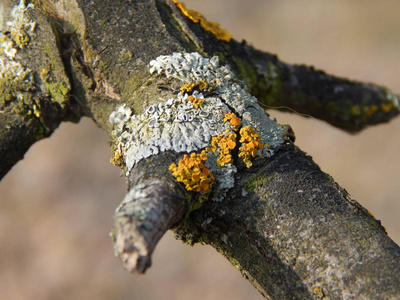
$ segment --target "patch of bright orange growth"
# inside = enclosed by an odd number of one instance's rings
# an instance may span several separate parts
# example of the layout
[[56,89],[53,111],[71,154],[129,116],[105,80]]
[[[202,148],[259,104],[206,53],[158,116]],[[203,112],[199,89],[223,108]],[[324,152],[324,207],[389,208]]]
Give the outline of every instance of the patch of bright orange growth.
[[205,99],[200,98],[196,98],[191,95],[187,97],[189,98],[188,99],[195,108],[199,108],[205,101]]
[[231,40],[232,36],[227,30],[220,28],[220,27],[219,23],[213,22],[206,20],[202,14],[196,11],[191,9],[187,9],[185,5],[182,3],[176,0],[171,0],[183,14],[191,20],[196,23],[200,23],[203,29],[210,32],[218,39],[223,41],[228,42]]
[[116,151],[112,154],[114,155],[110,158],[110,161],[113,165],[118,166],[122,166],[123,164],[123,156],[120,152]]
[[192,84],[184,84],[180,89],[181,94],[193,92],[191,91],[196,90],[202,91],[201,90],[207,89],[208,85],[206,81],[205,80],[201,80],[201,81],[196,82]]
[[183,159],[180,160],[177,165],[173,163],[169,168],[170,171],[172,171],[172,175],[176,178],[178,182],[181,182],[185,184],[185,188],[189,191],[201,192],[205,194],[210,192],[213,183],[215,179],[214,176],[204,164],[207,159],[206,152],[203,150],[200,154],[192,153],[189,156],[185,154]]
[[233,150],[236,146],[236,139],[237,135],[235,133],[231,132],[226,136],[224,134],[220,134],[217,136],[212,137],[211,143],[210,147],[206,148],[206,151],[214,152],[218,152],[219,153],[219,157],[217,161],[217,165],[219,166],[223,166],[227,164],[233,163],[233,159],[231,154],[231,150]]
[[[183,159],[176,164],[174,163],[170,165],[169,169],[178,182],[182,182],[188,191],[200,192],[204,194],[209,193],[215,180],[214,176],[205,165],[208,152],[219,153],[217,161],[217,166],[222,166],[233,163],[233,158],[231,152],[236,146],[237,135],[234,131],[241,124],[241,120],[232,113],[225,114],[224,122],[230,122],[234,129],[227,129],[226,133],[213,136],[211,140],[211,145],[204,150],[200,154],[192,153],[189,155],[185,154]],[[252,161],[256,156],[259,150],[270,146],[262,143],[260,136],[251,126],[246,126],[240,129],[240,141],[239,154],[248,169],[252,166]],[[188,98],[190,102],[197,98],[190,95],[193,99]]]
[[234,113],[227,113],[224,118],[224,122],[225,122],[229,121],[229,125],[233,126],[235,131],[236,129],[237,131],[237,127],[241,125],[242,122],[240,118],[236,117]]
[[256,157],[258,150],[265,148],[263,147],[269,145],[261,143],[261,139],[259,134],[250,126],[246,126],[240,129],[240,138],[239,142],[243,144],[241,146],[239,149],[239,157],[241,157],[247,168],[251,168],[252,164],[251,160]]

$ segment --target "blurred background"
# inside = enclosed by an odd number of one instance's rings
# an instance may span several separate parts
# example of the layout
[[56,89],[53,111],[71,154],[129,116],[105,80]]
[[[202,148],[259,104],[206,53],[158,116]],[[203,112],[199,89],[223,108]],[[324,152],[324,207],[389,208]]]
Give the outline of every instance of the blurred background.
[[[124,179],[119,176],[120,170],[109,163],[110,155],[107,136],[87,118],[76,124],[63,124],[52,137],[36,144],[2,181],[0,185],[0,299],[161,299],[165,300],[196,299],[209,300],[232,299],[263,299],[252,286],[221,256],[209,246],[187,246],[176,240],[170,232],[164,237],[155,251],[152,268],[143,276],[130,274],[123,269],[118,259],[114,258],[108,233],[111,227],[114,210],[123,198],[126,190]],[[329,73],[358,80],[381,84],[400,94],[400,1],[356,0],[350,1],[290,0],[218,0],[185,0],[187,7],[201,11],[210,21],[217,21],[232,33],[236,40],[245,40],[259,49],[276,54],[285,62],[312,65]],[[296,143],[357,200],[382,222],[393,240],[400,244],[400,183],[400,119],[368,129],[356,135],[350,135],[314,119],[301,117],[291,113],[279,113],[270,109],[269,113],[281,123],[292,125],[297,137]]]

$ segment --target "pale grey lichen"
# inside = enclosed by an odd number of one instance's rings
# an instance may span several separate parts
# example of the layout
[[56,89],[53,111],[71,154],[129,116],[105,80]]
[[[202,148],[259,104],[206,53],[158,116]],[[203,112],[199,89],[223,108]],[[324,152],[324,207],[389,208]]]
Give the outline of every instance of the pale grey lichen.
[[[204,99],[204,103],[197,108],[191,103],[188,93],[179,93],[173,98],[149,106],[142,115],[134,115],[131,109],[124,105],[119,107],[110,115],[109,120],[114,126],[113,134],[117,143],[116,149],[124,156],[128,174],[135,164],[142,159],[169,150],[188,153],[201,150],[209,146],[213,137],[232,129],[224,119],[225,114],[232,112],[242,119],[242,126],[251,126],[259,133],[263,143],[269,144],[258,155],[272,156],[275,149],[284,143],[284,129],[268,116],[258,104],[256,98],[250,95],[234,78],[233,74],[228,67],[219,65],[218,57],[206,58],[197,53],[174,53],[170,55],[163,55],[150,62],[150,73],[160,76],[177,79],[183,84],[194,84],[204,81],[207,85],[206,91],[213,93],[208,93],[196,89],[192,91],[190,97]],[[206,166],[215,176],[212,195],[214,200],[219,201],[223,199],[227,191],[234,186],[234,180],[237,169],[233,163],[229,163],[222,166],[217,165],[218,153],[208,152]]]
[[205,58],[198,53],[175,53],[172,55],[167,55],[161,56],[150,62],[150,72],[160,74],[179,79],[186,83],[195,83],[202,80],[216,84],[216,92],[222,101],[230,107],[234,108],[235,111],[241,118],[245,112],[249,118],[243,122],[244,127],[248,125],[258,130],[264,143],[266,143],[271,147],[263,149],[263,154],[270,156],[274,153],[272,149],[283,143],[284,128],[278,125],[275,120],[270,119],[264,111],[259,105],[257,99],[249,94],[246,90],[233,80],[234,78],[233,74],[227,66],[219,66],[219,61],[217,56],[212,57],[211,59]]
[[167,78],[171,77],[179,79],[186,83],[192,83],[204,80],[210,83],[213,82],[219,84],[223,82],[228,81],[233,78],[233,74],[226,66],[219,66],[219,60],[217,56],[215,56],[210,59],[204,57],[195,51],[194,53],[173,53],[173,55],[163,55],[158,57],[150,62],[150,73],[155,73],[167,75]]
[[118,146],[125,158],[126,166],[129,171],[140,160],[164,151],[172,150],[176,152],[183,152],[187,153],[200,150],[208,146],[212,136],[222,133],[227,126],[223,121],[224,114],[230,111],[228,108],[219,98],[206,98],[204,104],[197,110],[188,100],[188,95],[177,94],[177,98],[172,98],[164,102],[149,106],[143,115],[133,115],[131,109],[125,106],[118,107],[110,116],[109,120],[115,127],[113,134],[116,138]]

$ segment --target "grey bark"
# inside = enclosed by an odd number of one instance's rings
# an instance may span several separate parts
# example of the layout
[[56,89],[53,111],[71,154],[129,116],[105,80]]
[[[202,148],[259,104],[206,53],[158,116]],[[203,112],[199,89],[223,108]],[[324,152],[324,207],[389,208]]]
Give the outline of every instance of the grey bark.
[[[310,67],[289,65],[279,61],[276,56],[256,50],[245,43],[221,41],[181,14],[174,3],[168,0],[126,1],[80,1],[68,0],[65,11],[59,2],[37,1],[34,7],[23,12],[27,18],[36,22],[28,45],[19,47],[15,60],[31,71],[32,87],[5,88],[6,94],[11,96],[1,102],[0,161],[0,176],[4,176],[35,141],[50,135],[62,121],[77,121],[82,116],[89,116],[111,136],[112,127],[108,119],[116,107],[124,103],[140,115],[150,105],[174,95],[176,82],[161,76],[150,76],[148,63],[157,57],[175,52],[198,52],[205,56],[219,55],[222,64],[227,64],[255,96],[266,105],[285,105],[324,120],[351,133],[372,124],[388,121],[399,113],[399,97],[384,88],[327,75]],[[257,289],[264,297],[274,299],[392,299],[400,296],[400,248],[387,236],[383,227],[297,147],[289,139],[272,157],[256,160],[249,169],[237,164],[239,170],[235,177],[235,185],[221,202],[204,201],[200,207],[192,210],[198,194],[186,190],[169,172],[168,167],[183,155],[171,151],[152,156],[139,162],[127,175],[129,193],[115,213],[115,225],[112,231],[115,251],[128,271],[143,273],[151,264],[151,255],[159,239],[171,227],[182,240],[190,244],[198,242],[209,244],[226,257]],[[2,3],[4,19],[9,18],[16,1]],[[10,29],[4,26],[3,35],[13,38]],[[271,67],[277,77],[272,76]]]

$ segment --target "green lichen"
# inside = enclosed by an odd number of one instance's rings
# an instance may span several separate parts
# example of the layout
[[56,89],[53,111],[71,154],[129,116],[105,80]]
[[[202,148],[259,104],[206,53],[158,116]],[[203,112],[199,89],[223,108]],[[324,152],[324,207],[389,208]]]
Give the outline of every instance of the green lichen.
[[70,84],[64,81],[66,80],[58,79],[57,76],[57,72],[52,68],[54,67],[51,62],[48,66],[51,70],[43,69],[40,73],[40,77],[44,86],[44,88],[47,92],[49,94],[50,98],[53,102],[57,103],[63,107],[69,98],[70,88]]
[[19,32],[12,32],[12,39],[15,43],[16,46],[22,49],[23,48],[27,46],[29,44],[30,40],[29,34],[24,30],[21,29]]
[[267,62],[267,70],[263,70],[263,74],[266,80],[266,82],[261,84],[264,86],[261,88],[266,88],[268,91],[267,95],[266,102],[265,104],[270,105],[274,105],[279,103],[274,103],[279,101],[280,96],[282,87],[282,81],[280,80],[281,76],[280,76],[278,67],[271,62]]
[[48,63],[48,68],[50,71],[55,70],[56,70],[57,66],[57,63],[53,56],[54,56],[53,51],[52,51],[49,43],[47,43],[41,48],[43,49],[43,53],[48,57],[50,61]]
[[123,61],[127,60],[132,58],[133,56],[132,52],[126,49],[124,49],[121,54],[120,56],[120,60]]
[[61,105],[64,105],[68,100],[70,89],[68,84],[66,83],[52,82],[45,82],[45,85],[51,97],[52,101],[53,101]]
[[31,74],[24,74],[21,76],[16,75],[12,73],[6,72],[8,73],[2,74],[4,76],[0,78],[0,108],[4,108],[12,102],[16,101],[29,102],[25,101],[32,96],[32,93],[35,89],[35,87]]
[[238,70],[238,77],[245,82],[246,86],[251,88],[257,85],[258,79],[258,75],[256,71],[253,66],[249,63],[245,63],[244,60],[238,57],[233,57],[233,61],[235,64],[235,66]]
[[249,179],[246,189],[251,193],[253,193],[256,188],[264,183],[270,176],[269,176],[265,174],[258,174]]

